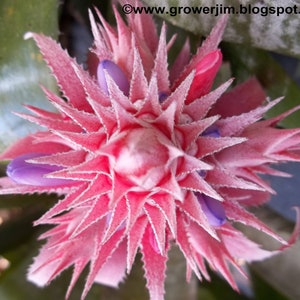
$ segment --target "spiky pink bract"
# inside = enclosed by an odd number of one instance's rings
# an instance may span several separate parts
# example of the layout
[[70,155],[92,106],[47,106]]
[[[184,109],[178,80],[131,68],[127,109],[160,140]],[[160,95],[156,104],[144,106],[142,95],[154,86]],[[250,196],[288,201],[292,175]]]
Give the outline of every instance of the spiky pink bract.
[[[34,114],[21,116],[48,129],[28,136],[11,147],[1,155],[0,159],[12,159],[11,168],[25,164],[34,174],[32,183],[23,184],[21,176],[1,179],[1,194],[14,193],[57,192],[66,196],[35,223],[56,225],[40,237],[47,240],[29,271],[28,279],[43,287],[69,266],[74,266],[73,276],[67,292],[67,298],[82,271],[89,264],[89,271],[82,296],[83,300],[94,282],[116,286],[130,270],[138,250],[141,254],[151,300],[163,300],[167,253],[172,244],[177,244],[187,260],[187,278],[193,272],[200,278],[209,278],[204,261],[224,276],[234,289],[238,289],[227,265],[231,264],[240,269],[237,261],[249,261],[266,258],[276,253],[261,249],[232,226],[232,222],[239,222],[262,231],[278,240],[286,247],[294,242],[299,231],[299,221],[288,244],[247,210],[251,206],[265,203],[273,190],[258,174],[284,175],[270,168],[270,164],[285,161],[299,161],[300,129],[277,129],[276,124],[292,111],[272,119],[260,121],[264,114],[280,100],[275,100],[264,105],[265,94],[256,80],[252,79],[223,95],[233,80],[225,83],[215,90],[210,91],[215,76],[221,64],[222,55],[218,47],[227,18],[221,18],[210,35],[190,60],[188,43],[184,46],[170,72],[166,56],[171,43],[166,44],[166,28],[164,24],[158,37],[151,15],[127,15],[127,25],[115,9],[117,28],[113,28],[98,14],[103,26],[97,25],[91,15],[94,46],[92,50],[97,59],[97,79],[85,71],[52,39],[36,33],[32,35],[56,78],[66,101],[44,88],[46,96],[59,112],[52,113],[27,105]],[[47,184],[35,184],[39,176]],[[38,166],[46,167],[38,174]]]

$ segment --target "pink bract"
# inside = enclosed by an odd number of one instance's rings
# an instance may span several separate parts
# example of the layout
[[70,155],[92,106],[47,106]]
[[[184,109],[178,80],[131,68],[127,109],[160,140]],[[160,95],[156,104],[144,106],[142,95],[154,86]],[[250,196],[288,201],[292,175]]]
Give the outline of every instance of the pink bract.
[[40,286],[47,284],[68,267],[74,266],[73,276],[67,292],[67,298],[82,271],[89,264],[89,271],[82,296],[83,300],[95,281],[116,287],[130,271],[137,252],[141,252],[151,300],[161,300],[164,296],[164,283],[168,251],[173,244],[178,245],[187,261],[187,280],[193,271],[199,279],[209,278],[204,261],[213,269],[221,273],[234,289],[238,288],[229,269],[230,264],[241,270],[239,261],[259,260],[278,253],[261,249],[233,226],[233,222],[239,222],[264,232],[283,244],[282,250],[294,243],[299,231],[299,221],[289,242],[285,241],[247,210],[249,207],[266,203],[274,190],[257,174],[285,175],[272,169],[270,164],[288,161],[299,161],[300,129],[278,129],[275,124],[299,107],[275,118],[262,120],[265,113],[281,100],[264,103],[266,97],[258,82],[253,78],[226,93],[232,78],[211,92],[212,84],[221,64],[222,55],[218,47],[227,19],[222,17],[193,57],[186,42],[172,68],[168,65],[167,56],[173,40],[166,42],[166,25],[162,26],[159,36],[151,15],[127,15],[127,24],[115,9],[117,28],[112,28],[98,12],[102,25],[97,24],[91,14],[91,24],[94,37],[93,53],[97,58],[98,78],[91,75],[80,66],[52,39],[38,34],[31,34],[56,78],[64,99],[45,89],[45,94],[59,112],[54,113],[30,106],[31,115],[19,115],[47,129],[27,136],[2,153],[0,159],[14,159],[32,153],[42,154],[26,161],[26,164],[47,166],[49,173],[41,174],[56,185],[41,185],[17,183],[8,177],[1,179],[1,194],[57,192],[66,196],[34,223],[56,225],[40,237],[47,240],[29,270],[28,279]]

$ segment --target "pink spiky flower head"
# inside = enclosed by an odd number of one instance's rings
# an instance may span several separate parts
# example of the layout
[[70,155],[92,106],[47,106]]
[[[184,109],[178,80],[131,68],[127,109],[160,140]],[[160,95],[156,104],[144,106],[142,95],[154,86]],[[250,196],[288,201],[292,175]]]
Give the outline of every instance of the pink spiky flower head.
[[261,121],[262,116],[280,100],[275,100],[264,105],[265,95],[256,80],[252,79],[224,94],[232,79],[210,92],[213,80],[221,64],[222,56],[218,46],[227,19],[221,18],[197,53],[191,58],[187,42],[169,72],[167,55],[173,40],[166,44],[166,28],[164,24],[158,37],[151,15],[129,15],[126,24],[115,9],[117,28],[113,28],[98,14],[103,26],[97,25],[91,15],[94,44],[92,50],[96,59],[93,75],[85,71],[53,40],[42,35],[31,34],[56,78],[66,101],[44,88],[49,101],[57,108],[58,114],[27,106],[33,115],[20,115],[26,119],[48,129],[28,136],[11,147],[1,155],[1,159],[11,159],[7,172],[8,177],[1,179],[1,194],[14,193],[57,192],[66,196],[35,223],[55,225],[40,237],[47,240],[29,270],[28,279],[40,286],[46,285],[66,268],[74,266],[73,276],[67,293],[67,297],[85,266],[90,265],[82,298],[83,300],[94,282],[116,286],[130,270],[137,252],[141,252],[151,300],[163,300],[167,253],[172,244],[177,244],[187,260],[187,279],[193,272],[200,278],[208,278],[205,261],[214,269],[220,272],[233,287],[237,288],[229,269],[230,263],[240,270],[237,261],[248,261],[265,258],[274,253],[262,249],[232,226],[232,222],[240,222],[262,231],[280,241],[284,248],[294,242],[299,230],[299,224],[288,243],[284,241],[247,210],[250,206],[265,203],[273,191],[257,174],[261,173],[283,175],[269,167],[270,163],[299,160],[300,129],[281,130],[275,128],[276,123],[292,111],[272,119]]

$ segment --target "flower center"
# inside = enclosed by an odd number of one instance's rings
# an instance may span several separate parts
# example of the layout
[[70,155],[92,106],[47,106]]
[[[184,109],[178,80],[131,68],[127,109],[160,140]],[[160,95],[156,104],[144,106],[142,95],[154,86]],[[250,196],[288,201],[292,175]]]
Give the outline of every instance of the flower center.
[[160,138],[163,138],[159,132],[151,128],[139,128],[130,131],[122,141],[116,160],[114,168],[116,172],[142,187],[146,189],[151,189],[163,178],[165,171],[165,167],[168,160],[168,149],[161,143]]

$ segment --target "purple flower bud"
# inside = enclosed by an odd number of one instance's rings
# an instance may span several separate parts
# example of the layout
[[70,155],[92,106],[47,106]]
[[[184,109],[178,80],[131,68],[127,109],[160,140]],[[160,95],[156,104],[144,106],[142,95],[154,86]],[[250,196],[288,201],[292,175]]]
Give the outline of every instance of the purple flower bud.
[[211,126],[204,131],[204,132],[200,135],[205,136],[211,137],[218,138],[221,136],[218,128],[216,127],[218,126],[213,125]]
[[107,94],[109,94],[107,83],[106,72],[113,79],[118,86],[121,91],[127,96],[129,95],[129,83],[127,78],[124,73],[118,65],[113,62],[109,60],[103,60],[103,61],[99,63],[97,70],[97,76],[98,82],[103,91]]
[[166,100],[169,95],[165,92],[159,92],[159,102],[162,103]]
[[17,157],[10,162],[7,167],[7,176],[18,184],[22,184],[36,186],[55,186],[67,184],[74,182],[75,181],[62,179],[50,178],[44,176],[48,174],[62,169],[62,167],[57,166],[53,165],[32,163],[28,162],[28,160],[48,155],[44,153],[28,153]]
[[[112,212],[109,212],[106,217],[106,224],[107,228],[108,228],[111,221],[112,216]],[[126,223],[124,220],[119,226],[117,229],[117,231],[124,229],[126,227]]]
[[207,171],[205,170],[199,170],[201,171],[197,171],[198,175],[203,178],[205,178],[207,174]]
[[220,201],[205,195],[198,193],[196,193],[197,198],[200,204],[202,209],[206,216],[209,222],[212,226],[220,226],[224,224],[226,220],[226,216],[224,208],[222,202]]

